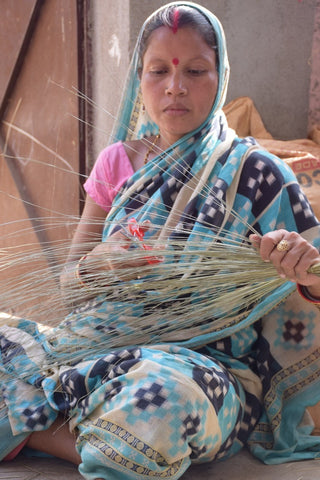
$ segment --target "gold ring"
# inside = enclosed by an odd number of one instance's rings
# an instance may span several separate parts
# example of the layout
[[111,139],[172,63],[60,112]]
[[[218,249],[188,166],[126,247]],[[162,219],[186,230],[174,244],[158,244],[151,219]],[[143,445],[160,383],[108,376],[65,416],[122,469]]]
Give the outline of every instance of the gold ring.
[[282,240],[278,243],[276,247],[279,252],[289,251],[289,245],[288,241],[287,241],[283,239],[284,240]]

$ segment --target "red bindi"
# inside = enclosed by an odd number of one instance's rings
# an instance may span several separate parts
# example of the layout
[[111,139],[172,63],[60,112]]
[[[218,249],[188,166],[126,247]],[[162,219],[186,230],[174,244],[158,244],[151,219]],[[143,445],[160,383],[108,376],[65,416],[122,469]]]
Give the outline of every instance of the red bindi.
[[172,59],[172,61],[173,65],[177,66],[179,63],[179,59],[175,57],[175,58]]
[[178,30],[179,16],[179,10],[177,9],[175,9],[173,16],[173,24],[172,29],[174,34],[176,34]]

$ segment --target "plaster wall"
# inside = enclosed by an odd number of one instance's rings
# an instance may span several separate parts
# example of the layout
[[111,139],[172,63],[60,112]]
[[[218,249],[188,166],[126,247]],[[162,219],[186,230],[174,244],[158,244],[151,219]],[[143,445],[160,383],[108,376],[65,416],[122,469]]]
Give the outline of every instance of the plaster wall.
[[130,35],[132,19],[128,12],[130,11],[130,0],[94,0],[90,5],[90,13],[91,23],[89,29],[92,57],[90,64],[91,94],[93,102],[91,121],[93,126],[91,152],[91,158],[87,159],[89,170],[95,160],[100,150],[112,142],[111,133],[121,96],[128,66],[130,61]]
[[[231,76],[227,101],[240,96],[248,96],[252,98],[267,128],[274,137],[280,139],[289,139],[306,137],[308,132],[308,120],[311,62],[315,14],[320,5],[319,0],[199,0],[198,2],[215,13],[222,22],[226,34],[231,70]],[[101,107],[115,113],[124,79],[124,75],[131,55],[138,32],[145,18],[157,8],[168,2],[164,0],[94,0],[95,34],[93,51],[95,68],[94,93],[95,99]],[[111,46],[117,38],[120,56],[115,56]],[[101,141],[101,135],[97,135],[97,149],[106,144],[106,137]],[[109,131],[112,120],[109,115],[108,119],[102,121]],[[101,114],[98,114],[98,124],[101,129]]]

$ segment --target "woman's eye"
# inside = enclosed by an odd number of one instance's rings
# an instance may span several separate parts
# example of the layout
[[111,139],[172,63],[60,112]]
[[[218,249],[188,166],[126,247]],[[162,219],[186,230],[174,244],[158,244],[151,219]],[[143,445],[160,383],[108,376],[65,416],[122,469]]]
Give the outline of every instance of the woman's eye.
[[207,70],[197,69],[190,69],[188,70],[189,74],[190,74],[194,76],[199,76],[205,73],[206,71]]
[[152,71],[151,69],[151,74],[158,75],[162,75],[168,72],[167,71],[166,69],[153,69]]

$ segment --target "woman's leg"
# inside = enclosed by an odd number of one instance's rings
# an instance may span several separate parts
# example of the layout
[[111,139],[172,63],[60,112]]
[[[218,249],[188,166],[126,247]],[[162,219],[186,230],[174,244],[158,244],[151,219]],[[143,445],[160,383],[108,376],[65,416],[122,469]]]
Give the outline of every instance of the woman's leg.
[[[113,369],[111,354],[107,359],[101,359],[91,366],[91,371],[80,373],[87,378],[98,378],[98,373],[104,380],[95,393],[96,409],[89,404],[91,411],[78,425],[77,449],[83,459],[78,469],[82,475],[89,478],[119,480],[123,478],[137,480],[147,476],[162,476],[172,480],[179,479],[193,461],[198,463],[218,459],[235,454],[242,447],[243,432],[247,431],[244,419],[246,412],[246,397],[241,385],[225,368],[214,360],[188,350],[172,346],[172,353],[168,346],[169,352],[145,349],[134,351],[118,351],[114,359]],[[242,437],[240,442],[237,435],[240,431]],[[82,386],[83,380],[79,378],[78,382]]]
[[81,464],[81,459],[75,448],[76,439],[75,435],[70,432],[68,424],[62,417],[58,417],[54,423],[46,430],[32,433],[26,445],[31,448],[54,456],[73,463],[77,465]]

